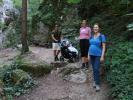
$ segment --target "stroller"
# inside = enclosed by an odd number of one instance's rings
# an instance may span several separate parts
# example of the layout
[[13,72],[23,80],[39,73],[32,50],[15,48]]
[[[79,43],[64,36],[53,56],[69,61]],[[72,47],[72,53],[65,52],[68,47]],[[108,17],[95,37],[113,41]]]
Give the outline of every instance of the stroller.
[[74,62],[78,61],[79,57],[79,55],[78,50],[74,47],[72,45],[68,39],[65,39],[61,40],[61,45],[60,43],[61,49],[61,54],[60,61],[64,61],[64,58],[69,60],[67,61],[69,62]]

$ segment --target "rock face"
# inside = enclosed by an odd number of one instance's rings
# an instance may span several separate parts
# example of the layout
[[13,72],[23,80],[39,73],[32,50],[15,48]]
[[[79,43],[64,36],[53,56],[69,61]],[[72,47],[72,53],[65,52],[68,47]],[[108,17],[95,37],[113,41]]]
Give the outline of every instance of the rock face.
[[48,35],[49,29],[49,28],[41,22],[39,23],[38,24],[37,35],[36,33],[33,37],[33,44],[46,47],[50,44],[48,44],[49,38],[49,33]]
[[5,18],[8,18],[7,13],[8,15],[9,11],[13,9],[13,4],[12,0],[3,0],[3,3],[0,7],[0,13],[1,11],[0,16],[0,20],[3,24],[5,22]]
[[[0,6],[0,26],[1,24],[0,29],[0,48],[3,48],[4,47],[6,43],[5,42],[7,38],[7,33],[2,31],[4,30],[2,29],[6,28],[2,26],[7,25],[8,26],[13,20],[15,16],[19,14],[19,11],[14,7],[13,2],[12,0],[2,0],[2,4]],[[7,29],[8,31],[8,28]]]
[[63,68],[60,69],[61,76],[64,78],[62,79],[64,79],[71,82],[78,83],[85,83],[87,80],[87,71],[85,71],[79,68],[79,65],[77,64],[71,63],[73,64],[69,64]]
[[85,83],[87,79],[87,75],[81,70],[80,70],[76,73],[70,74],[69,79],[69,81],[77,83]]
[[50,73],[53,68],[51,65],[43,61],[37,57],[32,53],[28,53],[30,54],[27,54],[21,57],[20,64],[21,62],[20,66],[20,70],[21,69],[32,74],[34,76],[42,76],[46,74]]

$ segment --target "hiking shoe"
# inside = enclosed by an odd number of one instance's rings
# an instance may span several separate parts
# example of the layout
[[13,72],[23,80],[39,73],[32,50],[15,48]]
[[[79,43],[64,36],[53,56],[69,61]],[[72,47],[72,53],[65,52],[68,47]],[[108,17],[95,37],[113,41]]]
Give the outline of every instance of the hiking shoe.
[[99,92],[100,90],[100,86],[98,85],[96,85],[96,92]]
[[81,69],[85,69],[86,67],[85,63],[82,63]]
[[60,56],[60,61],[64,62],[62,61],[64,61],[64,57],[62,56]]
[[59,61],[58,57],[56,56],[55,55],[54,61]]
[[86,68],[89,68],[89,62],[86,62]]
[[58,56],[57,58],[56,58],[58,62],[59,60]]
[[96,88],[96,85],[94,81],[93,86],[93,88]]

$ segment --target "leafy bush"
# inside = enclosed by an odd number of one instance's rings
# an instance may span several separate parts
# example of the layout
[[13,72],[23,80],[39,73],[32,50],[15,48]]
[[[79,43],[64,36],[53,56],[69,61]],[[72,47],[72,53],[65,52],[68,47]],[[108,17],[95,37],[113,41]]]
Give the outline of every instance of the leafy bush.
[[22,6],[22,1],[20,0],[13,0],[13,2],[15,6],[15,7],[20,9]]
[[67,0],[68,3],[79,3],[81,1],[79,0]]
[[18,64],[14,63],[9,66],[5,65],[4,67],[0,68],[0,80],[3,80],[4,85],[3,87],[4,93],[7,99],[9,100],[13,100],[12,97],[15,96],[20,96],[22,94],[27,92],[28,90],[29,89],[35,85],[35,81],[30,76],[28,73],[23,71],[24,70],[16,69],[20,66]]
[[106,63],[107,69],[108,71],[107,78],[110,83],[112,87],[111,94],[114,98],[114,99],[119,100],[133,100],[133,66],[132,68],[133,62],[132,63],[133,59],[133,46],[132,42],[121,42],[123,43],[116,44],[114,48],[113,46],[112,52],[110,52],[108,53],[108,57],[111,57],[111,60],[108,60]]

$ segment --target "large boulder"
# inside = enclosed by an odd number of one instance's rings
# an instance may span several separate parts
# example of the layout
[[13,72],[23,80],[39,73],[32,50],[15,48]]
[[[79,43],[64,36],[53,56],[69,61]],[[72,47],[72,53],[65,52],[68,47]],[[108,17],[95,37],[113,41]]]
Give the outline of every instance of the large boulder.
[[70,74],[69,77],[69,81],[77,83],[85,83],[87,79],[87,75],[88,74],[84,73],[84,71],[80,70],[75,73]]
[[18,61],[20,62],[18,62],[20,67],[19,68],[25,71],[30,73],[34,76],[42,76],[46,74],[50,73],[53,68],[52,66],[44,61],[43,62],[40,58],[39,60],[39,56],[38,58],[35,54],[32,53],[28,53],[30,54],[26,54],[20,57]]
[[33,42],[32,40],[33,44],[34,44],[39,46],[48,47],[50,46],[49,41],[49,36],[51,36],[47,33],[49,33],[49,28],[41,22],[39,23],[38,23],[37,27],[38,25],[37,32],[38,33],[33,36]]
[[87,80],[87,71],[80,69],[77,63],[71,63],[73,64],[68,64],[68,65],[60,69],[60,71],[59,71],[61,75],[63,78],[64,79],[71,82],[78,83],[85,83]]
[[48,41],[48,36],[43,34],[37,34],[35,35],[34,35],[32,43],[38,46],[47,47],[49,48],[50,47],[50,43]]

